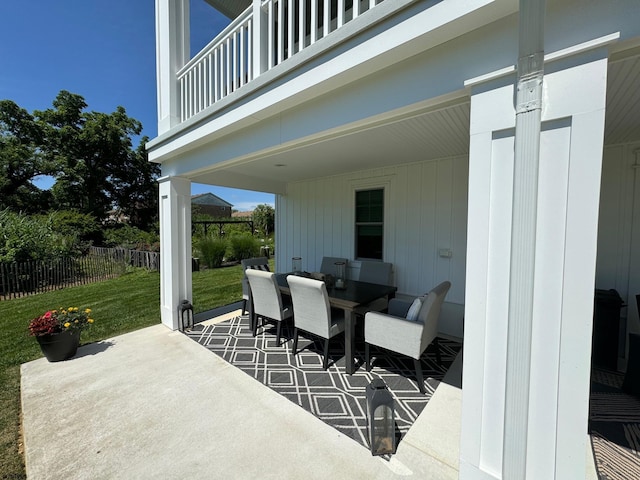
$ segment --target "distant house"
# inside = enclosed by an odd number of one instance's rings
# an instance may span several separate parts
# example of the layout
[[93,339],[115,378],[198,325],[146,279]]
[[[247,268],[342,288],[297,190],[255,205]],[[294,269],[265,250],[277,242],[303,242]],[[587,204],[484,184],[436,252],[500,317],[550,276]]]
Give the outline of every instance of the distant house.
[[232,215],[232,204],[211,193],[205,193],[203,194],[195,195],[191,197],[192,207],[201,213],[209,215],[215,218],[230,218]]

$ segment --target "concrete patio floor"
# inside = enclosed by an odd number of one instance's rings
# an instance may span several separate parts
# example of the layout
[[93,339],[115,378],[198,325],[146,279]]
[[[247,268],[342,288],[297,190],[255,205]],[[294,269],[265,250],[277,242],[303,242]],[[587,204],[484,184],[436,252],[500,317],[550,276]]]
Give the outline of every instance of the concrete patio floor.
[[437,422],[430,421],[426,409],[400,444],[396,455],[389,461],[371,455],[368,450],[208,351],[182,334],[157,325],[80,348],[76,357],[65,362],[49,363],[44,358],[22,365],[22,406],[26,466],[28,479],[155,479],[215,478],[236,479],[265,478],[331,478],[350,479],[427,478],[442,479],[457,478],[460,394],[459,388],[441,384],[428,406],[444,402],[453,415],[438,415]]
[[[297,478],[320,479],[454,479],[458,477],[461,399],[461,354],[456,360],[422,413],[400,443],[391,461],[372,456],[368,450],[180,333],[157,325],[80,348],[76,357],[65,362],[49,363],[44,358],[22,365],[22,403],[24,440],[27,477],[32,480],[113,479],[242,479]],[[596,478],[594,468],[586,478]]]

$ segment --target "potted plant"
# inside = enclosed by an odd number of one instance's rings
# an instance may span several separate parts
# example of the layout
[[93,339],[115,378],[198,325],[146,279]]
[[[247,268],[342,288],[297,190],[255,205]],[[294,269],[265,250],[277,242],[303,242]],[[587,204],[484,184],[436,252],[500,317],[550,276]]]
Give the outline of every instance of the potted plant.
[[74,356],[78,348],[81,331],[93,323],[90,309],[81,310],[77,307],[62,308],[51,310],[31,320],[29,324],[30,335],[35,336],[45,357],[51,362],[62,361]]

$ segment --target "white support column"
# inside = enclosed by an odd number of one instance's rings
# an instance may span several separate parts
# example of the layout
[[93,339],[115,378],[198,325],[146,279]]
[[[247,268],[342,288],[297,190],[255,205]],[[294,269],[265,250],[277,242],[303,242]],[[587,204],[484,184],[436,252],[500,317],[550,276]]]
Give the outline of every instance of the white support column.
[[191,183],[188,179],[177,177],[162,177],[159,181],[159,194],[160,198],[159,207],[160,224],[161,274],[160,283],[161,317],[162,323],[173,330],[177,329],[179,324],[178,307],[182,299],[192,301],[191,205]]
[[[527,239],[513,233],[520,222],[513,217],[522,180],[516,182],[515,151],[516,147],[515,70],[467,82],[472,89],[471,103],[467,258],[460,479],[585,479],[593,304],[600,182],[604,129],[608,38],[545,57],[539,162],[532,174],[537,176],[534,227]],[[514,264],[525,245],[533,245],[533,278],[528,282],[531,315],[520,315],[513,306]],[[529,348],[518,348],[520,339],[508,333],[515,324],[520,329],[528,316],[530,321]],[[526,365],[526,385],[515,381],[509,370],[515,361]],[[520,398],[526,392],[525,409],[507,408]],[[505,448],[516,439],[520,448]]]
[[156,0],[155,8],[156,22],[156,66],[158,118],[158,135],[162,134],[180,123],[180,91],[176,74],[190,59],[189,0]]

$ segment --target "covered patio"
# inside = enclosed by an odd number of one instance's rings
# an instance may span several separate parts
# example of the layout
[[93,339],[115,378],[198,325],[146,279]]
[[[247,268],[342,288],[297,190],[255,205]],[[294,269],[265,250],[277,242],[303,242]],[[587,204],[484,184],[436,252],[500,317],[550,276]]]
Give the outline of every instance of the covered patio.
[[412,358],[379,349],[374,352],[373,367],[369,373],[364,366],[364,338],[358,338],[356,342],[356,370],[352,375],[345,372],[344,335],[339,335],[331,342],[329,367],[325,371],[322,367],[322,346],[319,340],[301,336],[297,354],[292,353],[293,322],[283,322],[281,344],[276,343],[276,326],[268,322],[260,327],[255,338],[249,324],[249,315],[241,315],[239,310],[231,314],[204,321],[185,331],[190,338],[264,385],[268,387],[368,449],[365,389],[374,379],[383,379],[394,399],[396,444],[402,443],[416,420],[428,404],[444,377],[459,386],[461,382],[461,338],[439,338],[439,363],[433,343],[422,356],[422,369],[425,381],[426,393],[421,393],[416,381]]

